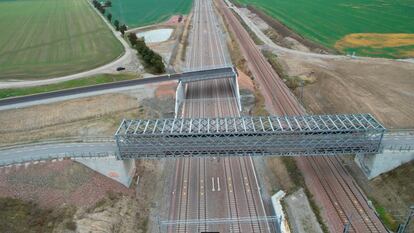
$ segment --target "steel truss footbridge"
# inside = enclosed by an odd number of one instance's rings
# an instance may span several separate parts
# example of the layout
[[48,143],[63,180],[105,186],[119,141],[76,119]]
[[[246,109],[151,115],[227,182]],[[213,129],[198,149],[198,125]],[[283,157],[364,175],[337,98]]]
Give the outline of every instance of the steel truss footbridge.
[[176,92],[175,115],[176,117],[185,99],[185,87],[187,83],[193,82],[197,82],[216,79],[230,79],[231,81],[230,83],[234,97],[236,98],[239,111],[241,111],[241,106],[239,88],[237,79],[238,75],[237,70],[232,66],[224,66],[222,67],[216,66],[210,67],[199,70],[195,70],[187,71],[179,75],[177,88]]
[[115,134],[116,142],[119,150],[118,159],[138,158],[154,158],[212,156],[249,156],[278,155],[282,156],[307,155],[332,155],[356,153],[375,153],[379,151],[385,129],[371,114],[352,114],[348,115],[325,115],[253,117],[249,116],[221,118],[188,118],[123,120]]

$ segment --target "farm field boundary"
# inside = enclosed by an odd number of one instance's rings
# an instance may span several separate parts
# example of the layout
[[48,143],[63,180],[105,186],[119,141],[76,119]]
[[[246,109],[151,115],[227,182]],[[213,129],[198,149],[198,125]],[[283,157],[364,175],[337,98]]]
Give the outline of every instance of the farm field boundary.
[[[313,1],[299,0],[295,1],[277,0],[235,0],[240,6],[253,6],[257,9],[278,20],[283,24],[302,36],[325,47],[344,53],[355,53],[359,56],[386,57],[387,58],[412,58],[414,53],[414,42],[412,41],[408,44],[390,44],[387,38],[400,34],[405,34],[411,37],[414,35],[414,27],[411,26],[414,18],[412,1],[408,0],[395,1],[387,2],[375,0],[353,0],[349,2],[344,2],[340,0],[317,0]],[[334,45],[338,42],[360,33],[369,34],[371,42],[364,44],[354,44],[348,47],[339,47]],[[371,44],[381,42],[380,46],[369,46]]]
[[86,0],[28,0],[26,1],[0,1],[0,80],[43,79],[71,74],[91,69],[105,64],[117,58],[123,51],[123,47],[100,17],[96,14]]

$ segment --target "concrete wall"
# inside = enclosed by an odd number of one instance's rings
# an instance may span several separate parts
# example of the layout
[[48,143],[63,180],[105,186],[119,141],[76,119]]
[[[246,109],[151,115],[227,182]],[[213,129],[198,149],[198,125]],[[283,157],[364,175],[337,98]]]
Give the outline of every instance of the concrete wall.
[[398,151],[384,150],[381,154],[369,155],[357,154],[355,158],[355,162],[359,165],[365,174],[366,174],[369,180],[376,177],[383,173],[385,173],[397,167],[414,159],[414,150],[408,151]]
[[118,160],[114,157],[105,157],[103,158],[75,158],[74,160],[85,165],[86,166],[112,179],[117,181],[127,187],[129,187],[132,181],[133,175],[134,177],[136,167],[135,166],[135,160],[131,159],[127,160]]

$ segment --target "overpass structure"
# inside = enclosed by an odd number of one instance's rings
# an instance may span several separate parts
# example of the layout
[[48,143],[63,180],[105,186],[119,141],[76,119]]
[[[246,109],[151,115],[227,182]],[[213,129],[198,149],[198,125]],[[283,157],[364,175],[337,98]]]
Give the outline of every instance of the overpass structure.
[[175,80],[179,82],[177,92],[180,93],[182,85],[186,83],[205,80],[209,79],[230,78],[234,80],[233,85],[233,89],[240,103],[237,79],[237,74],[235,70],[231,65],[226,67],[211,67],[201,70],[186,71],[184,72],[144,78],[140,78],[129,80],[115,82],[68,89],[67,89],[23,96],[0,99],[0,110],[7,109],[11,109],[19,107],[23,107],[43,103],[46,101],[59,100],[63,98],[75,97],[81,95],[87,95],[100,94],[108,92],[134,88],[139,85],[172,81]]
[[154,158],[212,156],[233,156],[276,155],[292,156],[299,155],[332,155],[356,153],[377,153],[380,149],[381,142],[385,129],[371,114],[353,114],[347,115],[279,116],[257,117],[199,118],[201,119],[189,118],[133,120],[123,120],[115,134],[116,142],[119,150],[118,159],[141,158]]
[[[185,99],[185,94],[186,84],[192,82],[197,82],[209,80],[220,79],[226,78],[231,79],[231,86],[233,94],[237,100],[238,108],[241,112],[241,106],[239,88],[237,79],[238,75],[236,69],[232,66],[225,66],[223,67],[213,67],[207,68],[200,70],[194,70],[185,72],[179,75],[178,80],[178,85],[176,91],[175,116],[177,117],[179,111]],[[176,77],[172,76],[174,78]]]

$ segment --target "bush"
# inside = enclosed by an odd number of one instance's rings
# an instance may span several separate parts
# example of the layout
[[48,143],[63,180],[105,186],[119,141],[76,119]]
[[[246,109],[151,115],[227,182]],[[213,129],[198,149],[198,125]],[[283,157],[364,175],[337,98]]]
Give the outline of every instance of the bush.
[[67,223],[66,221],[66,225],[65,223],[66,228],[72,231],[76,231],[77,227],[76,223],[73,221],[68,221]]

